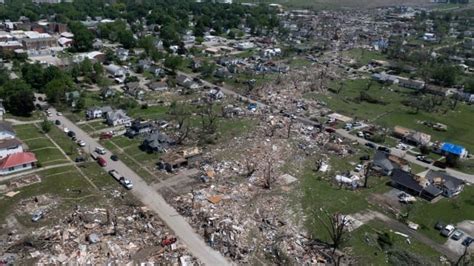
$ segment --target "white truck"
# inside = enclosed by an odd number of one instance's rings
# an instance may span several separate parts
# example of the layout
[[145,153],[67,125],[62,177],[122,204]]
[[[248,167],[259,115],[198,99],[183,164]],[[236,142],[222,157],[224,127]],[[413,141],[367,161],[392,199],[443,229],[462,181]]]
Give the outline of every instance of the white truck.
[[129,190],[133,188],[133,185],[131,181],[122,176],[115,170],[110,170],[109,173],[115,179],[123,186],[127,189]]

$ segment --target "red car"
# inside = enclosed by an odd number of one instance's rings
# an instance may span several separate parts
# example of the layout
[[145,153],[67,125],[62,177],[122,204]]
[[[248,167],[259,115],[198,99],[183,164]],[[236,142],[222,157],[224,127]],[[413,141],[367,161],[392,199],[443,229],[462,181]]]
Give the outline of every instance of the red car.
[[114,135],[110,132],[105,132],[100,134],[100,139],[102,140],[111,139],[113,136]]
[[107,161],[102,157],[100,155],[97,159],[98,164],[102,167],[105,167],[107,165]]

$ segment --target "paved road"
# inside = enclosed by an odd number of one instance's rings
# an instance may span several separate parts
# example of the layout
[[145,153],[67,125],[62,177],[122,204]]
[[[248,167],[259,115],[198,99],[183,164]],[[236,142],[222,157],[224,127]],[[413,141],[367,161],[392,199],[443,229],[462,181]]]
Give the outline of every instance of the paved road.
[[[219,253],[208,246],[204,241],[193,229],[182,216],[175,211],[164,199],[160,194],[151,187],[137,174],[121,161],[113,161],[109,159],[111,152],[107,150],[107,155],[103,156],[107,161],[107,166],[103,168],[106,171],[114,169],[132,181],[134,186],[131,192],[148,207],[152,210],[156,212],[159,216],[174,232],[186,245],[191,253],[203,263],[207,265],[230,265],[230,262]],[[90,149],[92,150],[100,144],[64,116],[57,116],[55,108],[50,108],[52,115],[50,119],[61,121],[61,128],[66,127],[75,132],[77,139],[82,139],[91,147],[85,146],[86,150]]]
[[[216,86],[220,87],[225,94],[233,96],[249,102],[257,104],[258,107],[270,107],[270,106],[262,102],[255,100],[249,98],[239,94],[231,89],[208,82],[209,81],[202,80],[204,85],[212,87]],[[406,160],[410,162],[429,169],[436,170],[444,170],[429,164],[427,164],[416,159],[416,157],[409,154],[407,154],[403,151],[395,148],[391,148],[391,153],[398,156],[402,157]],[[446,171],[447,173],[459,178],[469,183],[474,183],[474,175],[468,174],[448,168]],[[371,141],[369,141],[354,135],[349,134],[346,130],[339,129],[336,130],[336,134],[354,141],[364,144]],[[294,116],[295,119],[305,124],[315,126],[320,124],[305,117]],[[185,75],[191,77],[196,77],[198,74],[189,74],[182,72],[178,72],[178,74]],[[380,146],[374,143],[376,146]]]
[[[399,149],[394,148],[390,148],[391,153],[404,159],[412,163],[417,164],[428,169],[437,170],[444,170],[437,167],[417,160],[415,156],[409,154]],[[447,173],[459,178],[469,183],[474,183],[474,175],[470,175],[453,169],[447,168],[446,171]],[[336,129],[336,133],[344,137],[358,142],[363,145],[366,143],[371,142],[364,139],[351,134],[347,131],[343,129]],[[380,146],[374,143],[376,146]]]

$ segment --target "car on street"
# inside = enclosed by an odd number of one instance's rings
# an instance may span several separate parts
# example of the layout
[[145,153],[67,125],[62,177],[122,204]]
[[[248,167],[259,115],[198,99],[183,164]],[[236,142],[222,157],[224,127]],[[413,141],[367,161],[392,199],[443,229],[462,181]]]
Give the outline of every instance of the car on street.
[[64,133],[66,133],[67,134],[70,130],[66,127],[63,129]]
[[58,116],[62,116],[62,113],[61,112],[57,112],[56,115]]
[[44,214],[42,210],[40,210],[36,211],[35,213],[33,213],[32,217],[32,221],[35,222],[37,222],[43,218]]
[[407,150],[408,148],[408,146],[406,144],[400,143],[395,147],[398,149],[403,150]]
[[98,154],[104,155],[106,154],[106,150],[104,148],[100,147],[96,147],[95,150]]
[[443,236],[447,237],[451,236],[451,235],[456,229],[453,225],[449,224],[441,230],[440,234]]
[[61,122],[59,120],[55,120],[55,124],[57,125],[61,125]]
[[86,146],[86,142],[82,140],[78,140],[77,143],[80,147],[85,147]]
[[474,238],[470,237],[466,237],[463,241],[462,244],[463,246],[468,247],[474,242]]
[[97,156],[97,161],[100,166],[103,167],[107,166],[107,162],[103,157],[99,156],[98,158]]
[[418,155],[417,157],[416,155],[416,159],[422,162],[429,164],[431,164],[433,161],[429,158],[423,155]]
[[357,132],[357,136],[361,138],[364,138],[365,136],[363,132],[362,131],[358,131],[360,132]]
[[366,142],[365,145],[366,146],[370,148],[375,149],[376,147],[376,145],[370,142]]
[[358,164],[355,168],[355,172],[360,172],[363,168],[364,166],[362,164]]
[[116,155],[111,155],[110,158],[112,161],[118,161],[118,156]]
[[72,138],[73,136],[74,138],[76,134],[74,133],[76,132],[70,131],[69,131],[68,130],[67,135]]
[[379,146],[377,149],[377,150],[382,151],[386,153],[390,153],[390,149],[386,147],[382,146]]
[[451,239],[456,240],[456,241],[462,238],[464,234],[463,232],[458,229],[456,229],[451,236]]

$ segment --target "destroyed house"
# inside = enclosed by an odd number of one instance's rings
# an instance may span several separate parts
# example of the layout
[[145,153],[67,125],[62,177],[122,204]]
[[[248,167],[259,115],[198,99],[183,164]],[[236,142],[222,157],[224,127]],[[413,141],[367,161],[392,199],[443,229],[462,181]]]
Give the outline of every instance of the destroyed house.
[[449,198],[453,197],[461,193],[464,187],[465,182],[446,173],[438,171],[429,170],[425,177],[431,184],[435,186],[442,191],[442,195]]
[[393,187],[400,189],[412,195],[421,197],[430,201],[439,196],[444,192],[438,188],[425,179],[418,176],[413,175],[413,174],[399,169],[395,169],[391,177],[391,182]]
[[372,168],[377,171],[385,175],[390,176],[395,169],[399,169],[401,167],[400,166],[390,160],[389,159],[389,155],[385,152],[378,150],[377,151],[374,156],[373,160],[373,164]]
[[188,160],[181,155],[176,153],[166,153],[161,157],[159,163],[158,161],[157,165],[160,170],[165,170],[169,172],[173,172],[174,170],[179,168],[182,167],[187,166]]

